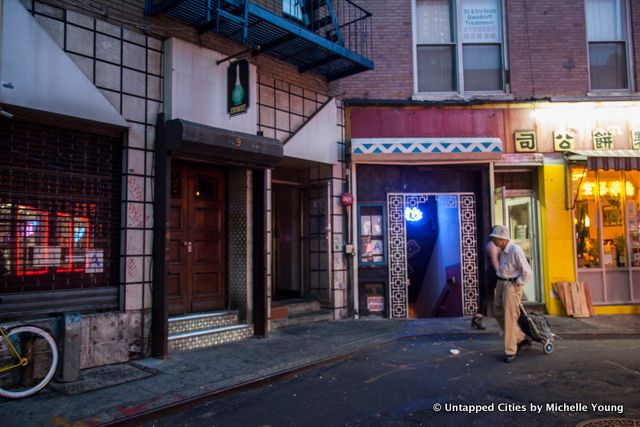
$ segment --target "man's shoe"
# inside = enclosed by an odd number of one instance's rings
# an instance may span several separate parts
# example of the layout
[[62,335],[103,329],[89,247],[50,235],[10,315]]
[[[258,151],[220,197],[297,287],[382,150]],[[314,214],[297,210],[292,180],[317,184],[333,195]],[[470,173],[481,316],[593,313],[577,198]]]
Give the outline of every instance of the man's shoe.
[[484,330],[486,329],[482,324],[482,316],[481,314],[477,314],[473,316],[471,320],[472,327],[474,327],[480,330]]
[[514,355],[506,355],[504,358],[504,362],[507,363],[511,363],[515,360],[516,356]]
[[527,337],[524,340],[517,344],[517,348],[519,352],[522,348],[527,348],[531,347],[532,341],[531,339]]

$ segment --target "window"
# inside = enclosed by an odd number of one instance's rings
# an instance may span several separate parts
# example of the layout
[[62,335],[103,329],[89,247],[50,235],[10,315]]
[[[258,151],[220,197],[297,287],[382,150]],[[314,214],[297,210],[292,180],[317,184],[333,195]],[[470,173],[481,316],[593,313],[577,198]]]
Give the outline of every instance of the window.
[[359,214],[359,221],[360,241],[359,243],[360,265],[381,265],[385,264],[385,252],[384,231],[383,226],[384,222],[383,205],[379,204],[363,204],[358,206]]
[[74,289],[103,288],[119,285],[119,262],[121,150],[120,138],[37,125],[15,120],[0,122],[0,151],[6,155],[0,157],[0,294],[23,294],[39,291],[64,291]]
[[283,0],[283,11],[284,15],[295,19],[301,21],[303,20],[303,16],[299,0]]
[[571,172],[575,201],[574,212],[575,244],[578,273],[578,280],[589,283],[590,293],[594,303],[625,303],[639,300],[640,280],[640,196],[640,172],[633,170],[587,170],[586,165],[575,164],[572,168]]
[[427,92],[471,92],[504,91],[504,77],[502,31],[500,0],[416,0],[416,59],[417,91],[422,93]]
[[627,30],[627,17],[625,0],[587,0],[585,8],[590,70],[591,88],[595,90],[606,90],[625,89],[629,88],[627,51],[628,53]]

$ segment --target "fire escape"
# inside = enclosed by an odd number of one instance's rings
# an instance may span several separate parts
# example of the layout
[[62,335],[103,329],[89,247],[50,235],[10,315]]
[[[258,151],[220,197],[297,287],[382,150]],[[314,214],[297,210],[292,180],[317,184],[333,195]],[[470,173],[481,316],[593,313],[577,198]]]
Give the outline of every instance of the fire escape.
[[194,26],[201,34],[210,31],[248,47],[256,54],[265,54],[296,66],[300,73],[311,72],[324,76],[328,82],[372,69],[374,65],[371,59],[371,14],[349,0],[146,0],[146,15],[153,16],[163,13]]

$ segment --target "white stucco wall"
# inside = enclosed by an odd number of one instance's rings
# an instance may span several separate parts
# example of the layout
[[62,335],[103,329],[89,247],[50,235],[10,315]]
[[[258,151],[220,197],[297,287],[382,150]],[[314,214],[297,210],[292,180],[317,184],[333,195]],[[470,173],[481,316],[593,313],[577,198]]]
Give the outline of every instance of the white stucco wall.
[[249,107],[246,113],[231,117],[227,113],[227,72],[230,62],[226,61],[217,65],[217,61],[225,58],[226,56],[212,50],[175,38],[170,38],[165,43],[165,110],[168,120],[177,118],[205,125],[252,134],[257,134],[257,76],[256,67],[250,64],[249,69],[250,90],[249,95]]
[[0,72],[0,104],[11,105],[125,127],[129,125],[93,84],[29,13],[18,0],[3,0],[2,5],[2,12]]

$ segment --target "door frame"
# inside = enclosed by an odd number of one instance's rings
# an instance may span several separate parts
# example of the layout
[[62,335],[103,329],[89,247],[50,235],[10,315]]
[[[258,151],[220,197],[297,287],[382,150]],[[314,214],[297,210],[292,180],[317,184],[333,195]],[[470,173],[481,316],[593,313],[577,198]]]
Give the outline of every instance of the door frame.
[[279,214],[278,204],[276,202],[276,186],[281,188],[294,189],[298,194],[297,212],[296,210],[298,224],[297,237],[299,248],[297,261],[298,265],[297,279],[299,283],[298,292],[302,298],[305,294],[305,275],[303,272],[303,251],[304,247],[303,234],[303,223],[304,219],[303,208],[303,201],[304,187],[301,183],[277,180],[271,180],[271,190],[272,222],[271,226],[272,234],[272,286],[272,296],[276,294],[276,284],[278,280],[278,270],[277,265],[279,258],[276,241],[278,237],[275,233],[276,229],[275,225]]
[[[494,202],[491,204],[495,206],[497,196],[501,197],[502,210],[501,214],[503,219],[502,224],[508,226],[508,224],[504,224],[509,217],[508,210],[507,199],[515,197],[529,197],[531,201],[531,221],[533,228],[531,231],[531,239],[532,259],[531,266],[534,272],[534,277],[536,281],[534,285],[534,293],[536,300],[530,302],[538,304],[544,304],[545,302],[543,287],[541,250],[540,209],[540,203],[536,191],[532,189],[507,189],[504,187],[500,187],[495,190]],[[497,212],[494,212],[493,224],[498,224],[497,219]]]
[[[315,184],[307,184],[300,187],[301,191],[301,214],[302,218],[301,227],[301,251],[302,269],[301,273],[302,279],[301,290],[302,296],[308,296],[317,298],[322,303],[333,304],[334,297],[333,292],[333,244],[331,192],[331,181],[328,181]],[[326,263],[327,267],[326,272],[327,282],[323,284],[324,286],[317,288],[321,291],[326,289],[327,295],[326,301],[319,295],[315,295],[311,286],[312,281],[311,254],[312,248],[311,243],[313,239],[317,239],[321,233],[311,233],[312,210],[309,202],[310,200],[309,191],[318,190],[324,193],[322,198],[325,208],[324,236],[323,238],[326,242]],[[321,270],[317,270],[320,278],[322,277]],[[318,254],[324,251],[318,250]]]
[[477,313],[479,309],[478,241],[476,208],[477,204],[475,194],[471,192],[461,192],[439,193],[435,192],[413,193],[395,193],[387,193],[387,237],[389,268],[387,298],[390,318],[408,318],[408,293],[407,288],[409,284],[408,272],[406,232],[406,221],[404,215],[404,206],[414,206],[425,201],[430,196],[446,196],[455,195],[459,204],[460,226],[460,239],[462,286],[462,308],[463,316],[471,316]]
[[[227,224],[228,200],[227,194],[228,182],[228,174],[226,169],[221,167],[212,167],[206,164],[191,162],[177,158],[172,161],[171,183],[176,171],[181,175],[181,193],[179,197],[174,198],[170,195],[170,206],[179,207],[182,217],[181,237],[182,243],[177,246],[181,252],[179,294],[180,298],[183,302],[184,313],[176,313],[176,315],[189,315],[205,311],[226,310],[229,306],[229,285],[228,266],[229,236]],[[210,242],[220,241],[221,261],[218,265],[221,272],[218,276],[219,283],[217,289],[221,290],[222,298],[215,298],[216,304],[211,304],[206,308],[201,304],[201,309],[194,307],[198,302],[202,302],[196,291],[196,283],[195,276],[204,264],[193,258],[198,254],[197,241],[193,239],[202,233],[209,234],[208,238],[201,240]],[[198,206],[212,202],[219,206],[221,227],[217,233],[211,230],[203,231],[197,228]],[[202,176],[214,178],[221,188],[217,190],[220,195],[217,200],[197,200],[193,195],[197,179]],[[174,231],[170,227],[171,216],[169,219],[168,237],[170,242]],[[169,263],[168,270],[172,271],[175,264],[175,259],[173,264]],[[212,238],[211,234],[218,234],[218,239]],[[172,303],[168,300],[168,309]]]

